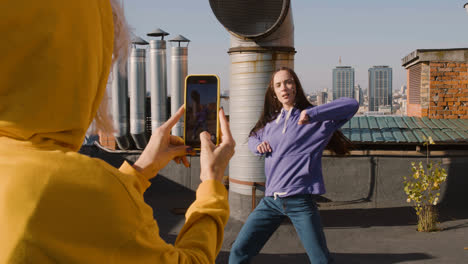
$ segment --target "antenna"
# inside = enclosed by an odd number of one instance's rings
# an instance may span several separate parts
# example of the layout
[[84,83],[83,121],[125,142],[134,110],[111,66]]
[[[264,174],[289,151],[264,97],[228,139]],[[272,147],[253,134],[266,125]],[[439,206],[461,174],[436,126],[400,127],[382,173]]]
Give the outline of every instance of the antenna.
[[339,56],[339,64],[341,67],[342,61],[341,56]]

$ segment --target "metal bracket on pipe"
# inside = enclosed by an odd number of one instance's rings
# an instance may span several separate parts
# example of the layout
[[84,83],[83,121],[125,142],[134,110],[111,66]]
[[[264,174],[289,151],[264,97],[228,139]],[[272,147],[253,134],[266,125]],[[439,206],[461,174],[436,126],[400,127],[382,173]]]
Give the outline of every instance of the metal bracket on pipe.
[[251,186],[252,188],[252,211],[255,209],[256,205],[256,193],[257,187],[261,187],[259,186],[265,187],[265,182],[253,182],[243,181],[235,179],[229,178],[229,181],[234,183],[244,185]]

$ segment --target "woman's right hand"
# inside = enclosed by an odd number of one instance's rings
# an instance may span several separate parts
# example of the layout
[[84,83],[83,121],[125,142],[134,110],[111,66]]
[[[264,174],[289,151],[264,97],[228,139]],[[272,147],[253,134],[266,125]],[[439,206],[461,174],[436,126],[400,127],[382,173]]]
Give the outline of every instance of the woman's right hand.
[[216,147],[211,140],[211,137],[209,133],[205,131],[200,134],[201,145],[200,160],[201,169],[200,176],[201,181],[209,180],[213,179],[222,182],[223,180],[224,172],[231,158],[234,154],[235,142],[230,131],[229,124],[222,108],[219,112],[219,117],[221,132],[221,143]]
[[268,142],[266,141],[264,141],[257,146],[257,150],[258,152],[263,154],[268,152],[272,152],[272,150]]

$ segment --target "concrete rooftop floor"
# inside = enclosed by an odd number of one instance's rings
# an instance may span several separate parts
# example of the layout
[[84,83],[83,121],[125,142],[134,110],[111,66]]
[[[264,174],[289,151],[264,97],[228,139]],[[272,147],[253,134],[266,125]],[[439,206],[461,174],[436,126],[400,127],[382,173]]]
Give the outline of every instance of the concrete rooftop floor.
[[[399,263],[433,263],[456,264],[468,263],[468,228],[468,210],[440,208],[440,226],[443,231],[428,233],[421,233],[416,231],[416,216],[412,208],[407,207],[376,209],[361,209],[341,207],[337,209],[332,207],[322,206],[321,214],[327,240],[328,246],[336,263],[352,264],[357,263],[378,263],[382,264]],[[196,197],[194,192],[162,176],[159,176],[152,180],[152,185],[145,194],[145,200],[154,210],[154,216],[160,227],[160,234],[168,243],[173,243],[184,222],[184,211]],[[275,233],[252,263],[310,263],[291,223],[285,222]],[[230,248],[236,236],[242,225],[241,221],[230,218],[225,230],[225,236],[223,246],[216,263],[227,263]]]

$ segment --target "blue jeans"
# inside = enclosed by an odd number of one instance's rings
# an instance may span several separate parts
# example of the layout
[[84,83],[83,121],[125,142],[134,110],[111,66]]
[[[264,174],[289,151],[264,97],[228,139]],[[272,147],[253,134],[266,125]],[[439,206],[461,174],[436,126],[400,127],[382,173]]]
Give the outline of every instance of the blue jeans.
[[327,246],[319,213],[314,198],[308,194],[304,194],[274,199],[273,197],[264,197],[256,208],[249,216],[232,246],[229,258],[229,264],[249,263],[250,259],[257,255],[274,232],[280,225],[285,217],[289,217],[306,251],[311,263],[329,263],[330,259],[330,255]]

